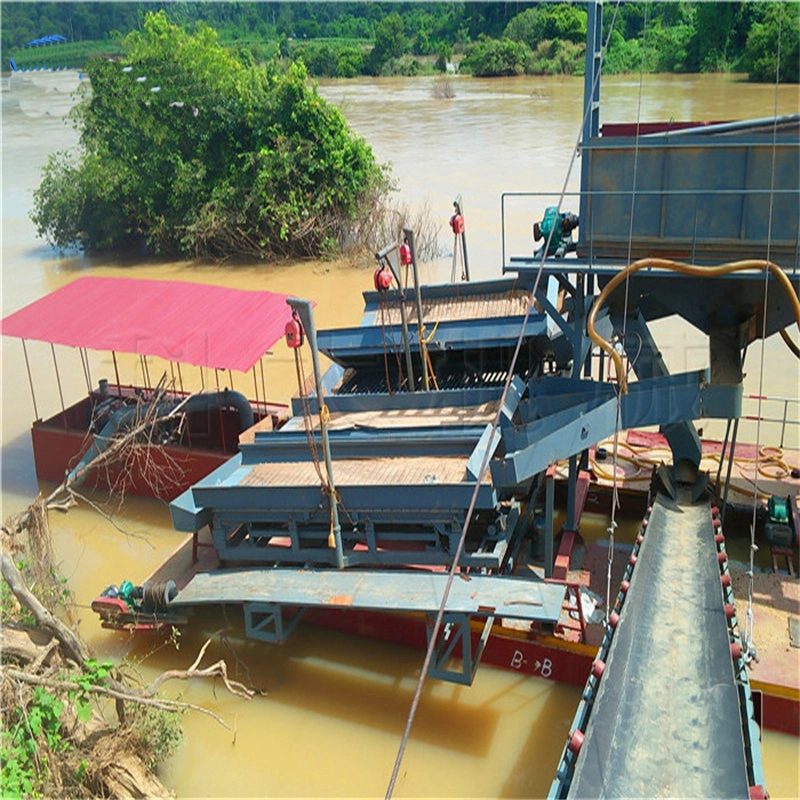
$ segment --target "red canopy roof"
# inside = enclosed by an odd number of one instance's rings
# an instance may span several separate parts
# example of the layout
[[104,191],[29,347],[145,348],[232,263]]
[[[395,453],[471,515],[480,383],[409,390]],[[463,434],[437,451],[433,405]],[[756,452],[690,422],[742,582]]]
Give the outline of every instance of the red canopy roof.
[[228,370],[247,371],[284,335],[285,324],[292,316],[285,296],[266,291],[248,291],[184,282],[113,278],[85,277],[74,281],[5,318],[0,324],[4,335],[83,348],[158,356],[171,361]]

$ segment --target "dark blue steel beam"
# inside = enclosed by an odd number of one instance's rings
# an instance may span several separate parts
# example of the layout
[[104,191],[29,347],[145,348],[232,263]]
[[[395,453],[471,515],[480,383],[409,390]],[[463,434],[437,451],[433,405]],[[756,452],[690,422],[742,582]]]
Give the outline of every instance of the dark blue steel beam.
[[[509,453],[506,457],[492,462],[491,471],[493,481],[496,487],[506,487],[520,484],[546,469],[551,464],[571,455],[575,455],[611,434],[615,430],[616,410],[616,400],[596,401],[558,413],[558,427],[553,427],[551,418],[533,423],[538,438],[527,446]],[[523,440],[523,436],[516,435],[514,441],[520,444]]]
[[[682,274],[677,272],[655,268],[637,272],[631,276],[628,286],[628,307],[638,307],[647,321],[653,320],[677,314],[705,333],[719,327],[736,326],[752,317],[756,309],[763,308],[765,297],[765,279],[763,271],[737,272],[712,278]],[[784,292],[775,279],[770,276],[767,299],[767,337],[794,323],[793,312]],[[599,266],[597,260],[565,259],[544,269],[543,276],[566,270],[580,274],[594,274],[601,289],[627,265],[617,262],[617,266]],[[504,268],[522,275],[536,275],[539,264],[527,259],[512,259],[512,266]],[[612,308],[622,309],[626,290],[621,284],[610,297],[609,304]],[[788,275],[795,292],[800,294],[800,275],[793,273]],[[760,324],[756,335],[762,334]],[[698,256],[694,262],[702,262]]]
[[[409,509],[385,508],[347,508],[347,520],[355,525],[368,523],[377,526],[386,526],[381,535],[402,537],[407,534],[404,526],[426,526],[429,531],[439,530],[443,526],[462,526],[467,507],[455,510],[449,507]],[[276,505],[269,508],[251,507],[215,509],[213,519],[215,523],[233,529],[241,522],[256,527],[260,525],[286,528],[287,522],[298,526],[322,524],[329,524],[330,516],[327,501],[319,491],[319,502],[312,506],[295,507],[287,504],[283,507]],[[477,508],[483,512],[494,512],[494,506]]]
[[614,387],[610,384],[584,380],[576,380],[554,376],[543,379],[534,379],[529,384],[529,393],[520,403],[518,416],[521,423],[526,424],[548,416],[562,410],[596,400],[607,400],[616,396]]
[[[334,394],[326,396],[325,400],[331,414],[381,411],[424,410],[453,407],[458,408],[480,405],[500,399],[502,392],[502,386],[452,389],[443,389],[436,391],[399,392],[392,395],[385,393],[357,394]],[[302,417],[303,412],[302,403],[297,397],[292,399],[292,409],[295,416]],[[316,396],[307,398],[310,413],[318,414],[318,407]],[[256,439],[273,436],[272,431],[262,434],[256,434]]]
[[[428,484],[384,486],[373,485],[337,486],[343,508],[358,510],[389,510],[401,507],[409,510],[430,512],[445,511],[457,512],[469,507],[475,482],[466,480],[461,484],[445,484],[432,482]],[[195,505],[211,507],[218,513],[238,512],[253,509],[260,513],[272,510],[316,509],[323,502],[320,486],[245,486],[232,483],[228,485],[214,486],[195,485],[193,492]],[[493,486],[484,483],[478,490],[478,507],[493,508],[497,502]]]
[[[427,345],[428,352],[433,355],[439,352],[512,347],[517,341],[523,316],[440,322]],[[319,350],[337,363],[347,363],[356,359],[383,357],[387,348],[393,343],[401,341],[402,330],[399,325],[385,326],[375,325],[323,331],[318,334]],[[546,315],[532,314],[529,318],[526,338],[547,337]],[[409,343],[413,352],[419,353],[418,329],[412,325],[409,330]]]
[[[388,429],[365,429],[329,430],[328,436],[333,459],[376,457],[428,455],[435,456],[470,455],[483,434],[485,425],[467,425],[460,427],[422,426]],[[240,445],[243,465],[276,462],[309,462],[310,458],[308,435],[304,430],[288,431],[284,429],[259,438],[253,443]],[[317,446],[321,449],[321,437],[317,432],[314,436]]]
[[504,400],[499,418],[500,428],[492,435],[492,425],[487,425],[480,439],[467,462],[467,475],[469,479],[476,480],[480,477],[481,467],[489,464],[502,440],[502,431],[511,424],[525,390],[525,384],[519,376],[514,376],[509,385],[509,389]]
[[[622,344],[639,380],[661,378],[669,375],[669,371],[658,347],[641,313],[637,311],[625,321],[620,315],[611,314],[611,321],[620,335],[626,334]],[[659,430],[666,437],[673,455],[673,464],[677,466],[681,461],[688,461],[699,467],[702,457],[702,443],[693,422],[685,417],[683,420],[663,420],[660,424]],[[631,337],[638,341],[631,342]]]
[[[502,433],[508,455],[492,464],[492,475],[495,486],[500,487],[519,484],[559,460],[576,454],[612,434],[616,427],[616,400],[597,396],[606,390],[595,384],[587,391],[589,399]],[[670,424],[703,417],[731,418],[740,415],[742,386],[709,386],[704,370],[631,383],[627,394],[620,397],[620,429],[626,429],[657,424]],[[576,393],[569,393],[566,397],[573,402]],[[543,380],[538,385],[540,390],[547,385]],[[527,412],[531,415],[536,411],[531,407]]]
[[[260,545],[248,545],[228,546],[215,542],[220,558],[227,561],[265,565],[278,564],[286,566],[290,565],[325,564],[336,566],[337,562],[336,552],[333,548],[304,545],[295,551],[282,546]],[[452,565],[453,556],[449,549],[429,549],[415,550],[401,549],[397,550],[383,549],[375,553],[365,550],[356,551],[345,549],[343,556],[343,567],[416,566],[439,567]],[[463,552],[459,560],[459,566],[494,571],[500,570],[503,554]]]

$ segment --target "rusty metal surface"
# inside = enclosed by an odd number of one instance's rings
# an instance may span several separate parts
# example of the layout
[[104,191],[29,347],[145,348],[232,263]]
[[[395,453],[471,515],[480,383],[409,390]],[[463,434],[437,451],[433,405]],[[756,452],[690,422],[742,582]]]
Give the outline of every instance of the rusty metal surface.
[[[436,613],[439,608],[447,579],[447,574],[422,571],[301,570],[257,567],[214,571],[196,575],[171,605],[179,607],[202,604],[255,602],[307,607],[341,607],[376,610]],[[492,616],[553,623],[559,619],[565,591],[563,586],[519,578],[491,576],[455,577],[448,598],[447,611],[483,616]]]
[[[328,429],[335,430],[375,428],[390,429],[427,426],[438,427],[490,423],[495,416],[499,402],[494,400],[477,406],[432,408],[426,409],[396,409],[332,414]],[[319,417],[312,415],[311,422],[316,430],[319,426]]]

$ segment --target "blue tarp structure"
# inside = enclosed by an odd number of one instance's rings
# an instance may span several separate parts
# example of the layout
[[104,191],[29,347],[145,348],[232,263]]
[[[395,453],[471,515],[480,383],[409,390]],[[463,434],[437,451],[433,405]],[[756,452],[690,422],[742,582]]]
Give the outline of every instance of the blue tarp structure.
[[66,42],[66,38],[60,35],[51,35],[30,41],[24,47],[34,47],[52,44],[56,44]]

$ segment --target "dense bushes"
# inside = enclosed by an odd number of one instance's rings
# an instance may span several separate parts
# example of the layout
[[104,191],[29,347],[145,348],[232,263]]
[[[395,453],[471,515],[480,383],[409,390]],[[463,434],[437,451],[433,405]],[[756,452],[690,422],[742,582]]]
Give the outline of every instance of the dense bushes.
[[505,38],[501,40],[485,39],[469,46],[460,65],[462,71],[471,73],[477,77],[487,77],[510,76],[523,74],[526,70],[526,65],[530,58],[530,50],[527,45]]
[[40,187],[35,191],[32,217],[41,235],[60,248],[76,244],[93,250],[126,249],[145,245],[151,253],[222,258],[239,254],[261,258],[315,256],[335,251],[365,208],[381,199],[389,183],[367,144],[350,131],[342,114],[308,87],[305,67],[296,63],[283,70],[273,62],[261,67],[247,66],[218,44],[214,31],[201,25],[192,36],[169,22],[161,11],[145,18],[143,30],[128,35],[128,64],[96,59],[86,66],[93,87],[75,113],[82,145],[79,155],[54,154],[45,167]]

